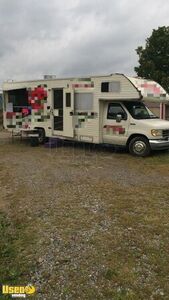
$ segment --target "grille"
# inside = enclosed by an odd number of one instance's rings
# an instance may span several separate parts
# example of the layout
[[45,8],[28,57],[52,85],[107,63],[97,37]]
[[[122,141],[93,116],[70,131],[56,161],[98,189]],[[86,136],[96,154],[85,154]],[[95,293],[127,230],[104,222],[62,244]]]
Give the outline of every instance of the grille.
[[162,134],[164,138],[169,138],[169,129],[165,129],[167,130],[163,130],[162,133]]

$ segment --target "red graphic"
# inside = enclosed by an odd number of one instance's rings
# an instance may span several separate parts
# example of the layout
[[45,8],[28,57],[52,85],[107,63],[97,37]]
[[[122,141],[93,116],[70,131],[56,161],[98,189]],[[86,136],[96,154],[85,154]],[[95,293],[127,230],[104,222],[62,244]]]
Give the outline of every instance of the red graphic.
[[156,84],[144,83],[145,84],[141,84],[141,87],[146,89],[150,89],[148,90],[152,91],[153,94],[160,94],[161,93],[160,88],[159,86],[158,88]]
[[22,115],[25,116],[29,115],[30,111],[28,108],[22,108]]
[[92,86],[92,84],[91,83],[87,84],[79,83],[75,83],[77,84],[72,84],[72,88],[91,88]]
[[29,91],[29,93],[28,98],[30,106],[31,104],[32,109],[42,109],[44,108],[44,104],[40,101],[45,100],[46,100],[47,96],[47,91],[43,88],[45,87],[38,87],[33,90],[34,91]]
[[14,112],[6,112],[6,118],[8,119],[12,119],[14,115],[15,117],[16,113]]
[[113,133],[124,134],[125,132],[125,128],[121,127],[123,126],[109,125],[104,125],[103,129],[104,128],[108,130],[112,130]]

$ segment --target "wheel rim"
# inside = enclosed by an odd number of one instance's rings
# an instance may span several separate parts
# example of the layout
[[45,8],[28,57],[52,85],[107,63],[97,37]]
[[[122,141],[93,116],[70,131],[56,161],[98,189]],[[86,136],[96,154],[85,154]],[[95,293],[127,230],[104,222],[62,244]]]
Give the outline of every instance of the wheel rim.
[[39,140],[40,143],[43,142],[43,136],[39,136],[38,140]]
[[140,154],[144,153],[144,152],[146,149],[146,144],[142,141],[136,141],[133,146],[133,149],[135,153]]
[[38,139],[39,143],[42,143],[44,139],[44,135],[43,131],[39,131],[39,135]]

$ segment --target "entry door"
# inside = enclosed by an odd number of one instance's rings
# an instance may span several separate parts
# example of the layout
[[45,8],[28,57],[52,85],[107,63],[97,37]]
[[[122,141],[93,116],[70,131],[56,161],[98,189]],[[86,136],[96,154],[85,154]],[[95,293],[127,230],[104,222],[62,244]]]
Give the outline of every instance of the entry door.
[[[121,145],[125,145],[127,138],[127,134],[129,123],[129,116],[128,116],[126,111],[122,104],[117,102],[113,102],[109,103],[104,103],[103,118],[103,128],[102,126],[103,134],[103,142],[106,143]],[[117,120],[117,115],[122,115],[122,119],[119,123]]]
[[53,92],[53,133],[56,135],[63,135],[64,122],[63,117],[63,89],[54,89]]
[[54,89],[53,92],[53,134],[55,135],[59,135],[67,137],[73,137],[74,135],[74,126],[73,122],[74,108],[74,94],[73,90],[67,88],[63,89]]
[[64,118],[64,136],[69,137],[74,137],[74,126],[73,122],[74,108],[74,91],[72,89],[66,88],[68,89],[64,89],[64,110],[63,114]]

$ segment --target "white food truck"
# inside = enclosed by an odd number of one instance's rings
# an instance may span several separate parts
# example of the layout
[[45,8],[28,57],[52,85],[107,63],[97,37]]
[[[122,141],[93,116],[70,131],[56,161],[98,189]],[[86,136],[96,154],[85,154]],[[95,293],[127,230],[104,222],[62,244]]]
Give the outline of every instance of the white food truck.
[[[5,82],[3,85],[4,109],[4,128],[14,133],[30,136],[32,140],[40,143],[44,141],[46,137],[63,139],[98,144],[107,144],[123,146],[127,147],[131,154],[139,156],[148,156],[151,150],[169,149],[169,121],[159,119],[146,107],[142,100],[151,99],[156,96],[160,101],[169,102],[169,97],[162,88],[154,81],[153,92],[147,84],[147,89],[146,96],[138,89],[134,79],[127,77],[122,74],[113,74],[106,76],[95,76],[84,78],[50,79],[16,82]],[[146,85],[144,83],[144,90]]]

